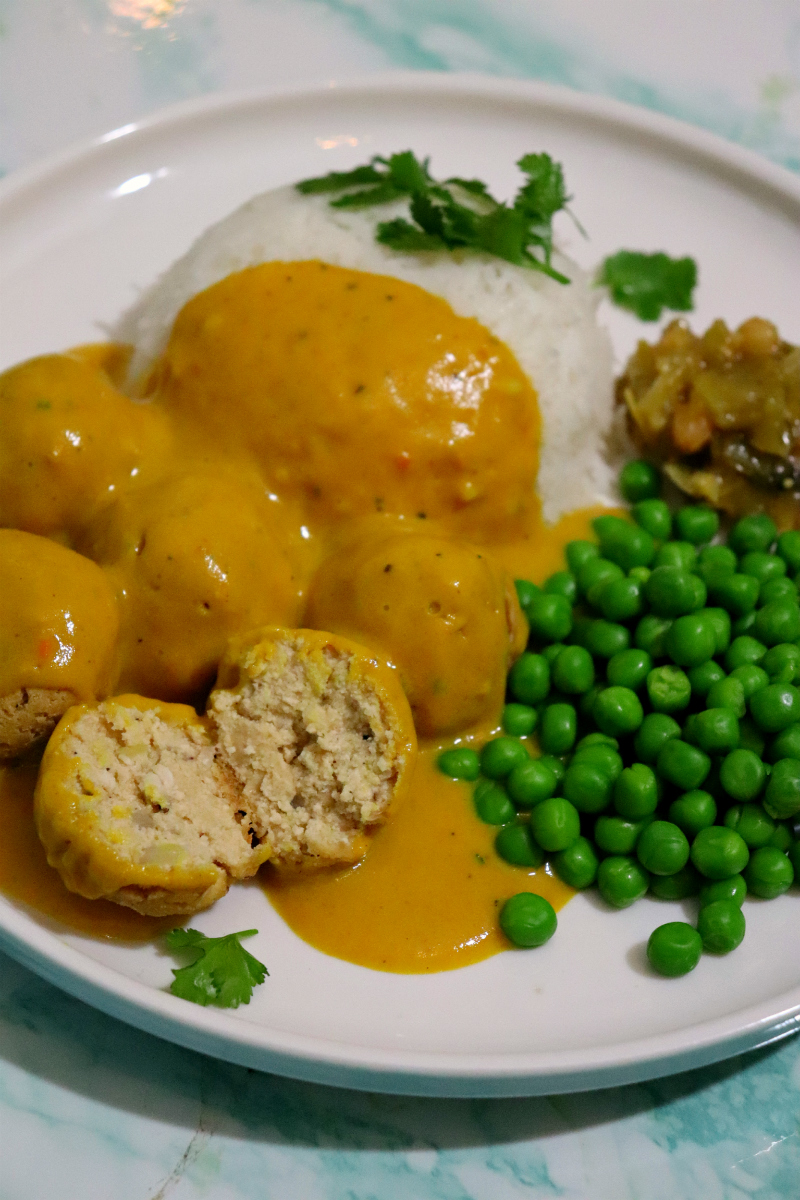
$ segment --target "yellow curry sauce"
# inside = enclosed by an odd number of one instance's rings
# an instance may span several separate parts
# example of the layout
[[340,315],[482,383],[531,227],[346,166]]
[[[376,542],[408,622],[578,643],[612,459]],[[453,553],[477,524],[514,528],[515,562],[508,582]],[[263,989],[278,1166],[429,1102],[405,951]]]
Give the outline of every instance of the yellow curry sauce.
[[[543,526],[535,490],[540,422],[535,392],[509,350],[476,321],[456,316],[446,302],[408,283],[311,262],[266,264],[236,274],[195,297],[181,312],[163,355],[138,389],[149,403],[133,401],[119,388],[127,360],[125,347],[89,347],[24,363],[0,377],[0,523],[63,542],[99,564],[116,597],[121,626],[113,691],[137,691],[155,698],[201,702],[228,637],[262,623],[295,625],[314,616],[313,575],[328,556],[338,555],[334,579],[358,574],[366,530],[400,562],[414,546],[453,546],[452,572],[433,601],[430,572],[407,570],[396,593],[409,602],[391,633],[407,657],[409,675],[425,680],[426,638],[411,626],[414,603],[438,641],[439,675],[457,690],[466,646],[489,673],[482,711],[449,707],[433,704],[409,799],[372,838],[369,852],[357,867],[292,875],[267,867],[261,877],[275,907],[299,935],[328,953],[380,969],[411,972],[450,969],[508,948],[496,925],[497,906],[517,890],[540,890],[558,908],[572,893],[544,870],[529,872],[500,861],[493,851],[494,829],[477,821],[468,786],[448,780],[434,768],[437,748],[456,739],[480,743],[497,723],[511,642],[522,648],[519,629],[499,645],[495,631],[516,606],[499,569],[537,581],[560,567],[564,542],[588,534],[592,512],[574,513],[553,529]],[[35,767],[3,768],[0,795],[6,836],[0,856],[0,888],[52,917],[97,936],[147,938],[162,927],[110,904],[73,897],[46,863],[29,818]],[[360,607],[383,613],[395,595],[366,571]],[[465,572],[480,600],[461,620],[448,608]],[[27,659],[11,654],[5,675],[19,687],[34,686]],[[62,618],[68,590],[58,578],[52,597],[51,624]],[[87,652],[76,638],[75,661]]]

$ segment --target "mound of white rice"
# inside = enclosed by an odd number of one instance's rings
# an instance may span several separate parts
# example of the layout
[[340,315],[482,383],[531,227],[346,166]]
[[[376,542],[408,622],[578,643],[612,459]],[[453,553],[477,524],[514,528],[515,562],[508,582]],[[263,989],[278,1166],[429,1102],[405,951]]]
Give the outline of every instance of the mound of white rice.
[[600,297],[586,273],[570,260],[557,254],[553,264],[572,281],[566,287],[533,270],[520,268],[489,256],[447,253],[399,254],[375,242],[375,223],[405,212],[402,205],[355,211],[331,209],[327,196],[303,196],[290,186],[259,195],[205,232],[120,320],[111,332],[114,339],[135,345],[129,378],[140,378],[163,349],[176,314],[191,297],[235,271],[267,261],[322,260],[337,266],[398,277],[444,298],[458,314],[478,319],[511,349],[538,392],[543,431],[538,481],[545,519],[551,522],[574,508],[610,500],[613,474],[607,444],[613,409],[612,347],[607,332],[596,324],[596,308]]

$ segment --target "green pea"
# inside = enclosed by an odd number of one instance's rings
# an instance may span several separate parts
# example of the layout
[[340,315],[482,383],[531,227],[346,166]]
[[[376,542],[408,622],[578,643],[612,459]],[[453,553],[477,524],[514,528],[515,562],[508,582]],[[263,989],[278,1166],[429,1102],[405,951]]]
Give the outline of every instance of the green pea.
[[713,880],[722,880],[743,871],[749,860],[750,855],[746,844],[739,834],[733,830],[715,825],[699,831],[693,840],[690,853],[693,864],[702,875]]
[[597,874],[597,884],[601,895],[606,902],[616,908],[626,908],[645,895],[649,885],[649,874],[633,856],[609,856],[600,862]]
[[661,490],[661,477],[659,471],[650,463],[642,459],[635,459],[626,463],[619,474],[619,485],[622,495],[629,503],[633,503],[658,497]]
[[699,933],[689,923],[676,921],[663,924],[655,929],[648,940],[647,947],[647,957],[654,970],[665,977],[677,977],[687,974],[697,966],[702,952],[702,940]]
[[481,752],[480,765],[482,773],[488,778],[494,780],[504,779],[514,768],[527,760],[529,756],[526,746],[515,738],[501,736],[486,743]]
[[663,544],[658,550],[654,562],[655,567],[667,566],[679,568],[687,572],[694,570],[697,562],[697,549],[691,544],[685,541],[673,540]]
[[636,648],[631,648],[613,655],[607,664],[607,676],[609,684],[613,686],[620,686],[636,690],[644,683],[647,675],[652,668],[652,658],[646,651]]
[[696,567],[697,572],[709,588],[726,577],[735,573],[737,569],[738,561],[737,556],[726,546],[706,546],[700,553]]
[[660,617],[653,614],[648,614],[641,619],[636,627],[634,638],[635,646],[647,652],[655,660],[665,656],[666,652],[665,647],[666,637],[672,623],[671,619]]
[[615,751],[619,750],[619,744],[618,740],[608,735],[596,731],[586,735],[580,739],[575,748],[576,753],[593,746],[599,745],[609,747]]
[[730,677],[741,683],[745,700],[749,700],[755,693],[763,689],[771,681],[763,667],[750,663],[746,663],[733,669]]
[[495,782],[485,779],[480,781],[474,790],[473,796],[476,812],[480,820],[487,824],[494,825],[502,825],[514,820],[516,812],[512,803],[502,786]]
[[681,539],[695,545],[710,542],[719,530],[719,518],[717,513],[709,507],[698,505],[689,505],[682,508],[675,514],[675,522],[677,533]]
[[761,661],[761,666],[766,673],[770,682],[797,683],[800,678],[800,647],[790,642],[772,645]]
[[796,530],[783,532],[777,539],[777,552],[787,564],[788,569],[794,573],[800,571],[800,531]]
[[745,918],[740,906],[733,900],[720,899],[702,907],[698,916],[697,930],[702,940],[704,951],[718,955],[726,954],[737,948],[745,937]]
[[645,597],[654,613],[660,617],[673,618],[692,612],[696,603],[696,593],[692,581],[693,577],[686,570],[676,566],[659,566],[654,569],[644,588]]
[[650,532],[642,525],[611,516],[596,518],[593,524],[601,546],[601,551],[610,559],[617,562],[626,572],[642,568],[649,568],[656,552],[656,543]]
[[756,514],[741,518],[732,528],[728,537],[728,544],[738,554],[744,554],[754,551],[766,551],[776,539],[777,531],[775,524],[766,514]]
[[798,604],[798,591],[796,583],[784,576],[779,576],[761,583],[759,594],[759,605],[763,606],[771,602],[779,600],[790,600]]
[[726,652],[730,644],[732,627],[730,615],[724,608],[716,607],[707,607],[704,611],[705,618],[712,626],[714,630],[716,643],[715,648],[715,655],[720,655]]
[[544,863],[544,853],[534,840],[528,825],[521,823],[511,823],[505,825],[499,830],[495,840],[495,849],[499,856],[511,864],[531,868],[538,868]]
[[595,701],[597,697],[603,689],[603,685],[598,682],[587,692],[582,695],[578,701],[578,707],[580,716],[585,719],[591,719]]
[[671,875],[661,876],[655,876],[651,878],[649,890],[651,894],[662,900],[676,901],[697,895],[700,885],[700,876],[691,863],[687,863],[681,870]]
[[573,804],[561,797],[552,797],[537,804],[531,811],[530,821],[532,833],[538,844],[547,852],[554,852],[566,849],[580,836],[580,816]]
[[751,697],[749,704],[751,716],[759,728],[766,733],[778,733],[800,720],[800,691],[790,684],[774,683],[762,689]]
[[679,827],[688,836],[693,837],[702,829],[712,826],[716,820],[717,812],[717,806],[713,797],[709,792],[696,789],[685,793],[672,802],[669,809],[669,820]]
[[768,844],[775,830],[775,824],[771,817],[766,813],[761,805],[749,803],[742,805],[734,805],[726,812],[723,824],[728,828],[736,830],[744,840],[748,846],[752,850]]
[[504,706],[502,717],[502,725],[505,733],[513,737],[524,737],[529,735],[535,727],[537,719],[536,710],[530,706],[517,703],[509,703]]
[[620,816],[630,821],[640,821],[655,812],[659,798],[658,781],[652,769],[644,763],[635,763],[622,771],[614,784],[613,799],[615,809]]
[[770,762],[777,763],[780,759],[791,758],[800,760],[800,724],[795,724],[790,726],[775,737],[771,744],[768,757]]
[[692,612],[697,612],[704,609],[707,603],[708,595],[706,586],[702,579],[697,575],[693,573],[688,576],[693,594]]
[[709,595],[715,605],[719,605],[730,613],[732,617],[741,617],[754,611],[758,599],[760,587],[759,582],[755,577],[737,572],[709,583]]
[[765,655],[767,648],[765,644],[752,637],[746,635],[737,637],[733,640],[725,655],[725,665],[728,671],[732,672],[742,665],[757,665]]
[[589,813],[600,812],[610,804],[613,781],[600,767],[590,762],[573,761],[566,771],[563,782],[563,794],[579,811]]
[[765,746],[765,739],[761,732],[749,718],[744,718],[739,720],[739,749],[749,750],[756,754],[758,758],[763,758]]
[[793,839],[789,824],[782,822],[777,822],[774,831],[767,844],[776,848],[787,854],[793,844]]
[[508,683],[511,693],[518,702],[533,706],[545,699],[550,689],[550,667],[543,656],[525,651],[516,661],[509,672]]
[[740,748],[734,750],[726,756],[720,767],[720,782],[726,793],[736,801],[745,802],[755,799],[761,790],[766,776],[765,766],[759,757],[752,751]]
[[[545,660],[551,673],[553,664],[562,650],[566,648],[565,643],[555,642],[543,647],[540,652],[541,657]],[[575,644],[579,644],[576,639]]]
[[591,558],[579,568],[576,574],[578,591],[581,595],[586,596],[600,585],[613,579],[619,579],[624,577],[624,573],[618,565],[602,557]]
[[647,567],[632,567],[628,573],[628,578],[633,580],[642,586],[649,578],[651,573],[651,569]]
[[725,671],[713,659],[692,668],[687,672],[693,696],[703,699],[707,696],[712,685],[725,678]]
[[529,623],[532,636],[547,641],[563,641],[572,629],[572,605],[563,595],[540,593],[533,596],[526,613]]
[[646,681],[647,691],[651,706],[657,713],[669,713],[685,708],[691,699],[691,686],[688,676],[680,668],[672,666],[655,667],[648,675]]
[[599,859],[592,843],[586,838],[581,836],[567,848],[556,855],[552,861],[553,868],[560,879],[569,886],[579,891],[591,886],[596,882]]
[[630,821],[619,816],[603,815],[597,818],[594,829],[594,840],[597,846],[607,854],[618,855],[628,855],[633,853],[638,839],[644,827],[644,821]]
[[626,621],[638,615],[642,609],[641,587],[635,580],[628,578],[611,581],[604,585],[598,597],[598,606],[604,617],[611,621],[618,622]]
[[595,674],[593,661],[589,652],[581,646],[566,646],[552,664],[552,678],[554,686],[562,692],[569,694],[578,694],[586,692],[593,686]]
[[749,892],[764,899],[773,899],[787,891],[794,879],[794,871],[792,863],[786,854],[774,847],[765,846],[753,851],[743,873]]
[[526,614],[534,596],[538,594],[541,590],[535,584],[528,580],[518,578],[515,582],[515,588],[520,606]]
[[800,810],[800,761],[794,758],[784,758],[774,764],[764,795],[764,808],[771,818],[782,820],[794,817]]
[[574,604],[577,598],[577,585],[575,576],[569,571],[561,571],[553,574],[546,581],[543,587],[543,591],[548,594],[556,594],[565,597],[570,604]]
[[557,783],[560,783],[564,776],[566,767],[562,757],[547,754],[543,754],[538,761],[543,765],[548,767],[552,771],[556,778]]
[[456,747],[442,752],[437,758],[437,766],[442,773],[452,778],[473,781],[477,779],[480,772],[480,762],[477,752],[467,747]]
[[539,742],[544,755],[563,755],[572,749],[576,738],[577,728],[577,715],[574,706],[566,703],[551,703],[543,710],[539,731]]
[[701,907],[721,900],[732,901],[741,907],[746,897],[747,886],[743,876],[737,873],[727,877],[707,883],[700,889],[699,900]]
[[723,708],[730,710],[737,718],[744,717],[746,710],[744,686],[740,680],[730,676],[722,679],[712,685],[707,694],[706,701],[707,707],[716,709]]
[[567,543],[565,547],[565,555],[570,572],[577,576],[580,570],[587,562],[600,557],[600,551],[596,543],[585,540],[576,539]]
[[612,686],[603,690],[596,699],[593,708],[594,719],[602,732],[615,736],[631,733],[638,729],[643,719],[643,709],[638,697],[634,691],[628,688]]
[[796,600],[783,599],[773,601],[764,605],[757,613],[753,628],[756,637],[767,646],[774,646],[783,642],[791,642],[800,636],[800,607]]
[[655,544],[653,538],[645,529],[618,517],[609,515],[596,518],[591,522],[598,539],[603,556],[616,563],[626,572],[635,566],[647,566],[653,559],[655,552]]
[[600,619],[591,622],[586,633],[586,647],[594,656],[602,658],[610,658],[629,647],[630,643],[630,634],[624,625]]
[[662,875],[670,875],[682,869],[689,859],[689,843],[683,831],[674,823],[662,820],[654,820],[644,828],[639,838],[636,848],[637,857],[641,863],[651,874]]
[[[623,769],[623,759],[611,744],[604,744],[600,743],[586,744],[586,739],[582,739],[582,742],[573,757],[570,765],[574,766],[580,763],[593,765],[603,772],[612,782],[616,781]],[[616,746],[616,739],[609,739],[609,743],[613,741]],[[607,735],[595,735],[604,737]]]
[[745,554],[740,560],[739,568],[742,573],[753,576],[761,583],[785,575],[786,569],[786,564],[782,558],[762,551],[753,551]]
[[513,768],[506,781],[506,789],[513,802],[518,808],[527,809],[554,794],[558,785],[558,779],[552,766],[540,759],[530,759]]
[[666,637],[665,646],[667,653],[674,663],[681,667],[694,667],[710,660],[716,652],[716,630],[703,611],[679,617],[674,621]]
[[651,713],[645,716],[642,724],[636,735],[634,742],[634,750],[637,757],[645,763],[655,762],[662,748],[668,740],[680,737],[681,731],[679,724],[671,717],[665,714]]
[[663,779],[686,791],[693,790],[701,786],[710,770],[711,760],[703,751],[676,738],[666,742],[660,751],[656,763],[656,772]]
[[739,723],[735,714],[729,708],[708,708],[695,717],[696,744],[708,754],[726,753],[737,748],[739,744]]
[[747,614],[732,621],[731,632],[733,638],[745,635],[752,635],[753,628],[755,624],[756,612],[752,611]]
[[522,948],[531,948],[543,945],[553,936],[557,927],[557,919],[555,911],[552,906],[545,898],[534,893],[524,892],[513,896],[505,902],[500,912],[499,921],[502,930],[511,943]]
[[670,537],[672,529],[672,519],[669,508],[665,502],[656,498],[648,498],[635,503],[630,513],[636,522],[654,538],[664,542]]

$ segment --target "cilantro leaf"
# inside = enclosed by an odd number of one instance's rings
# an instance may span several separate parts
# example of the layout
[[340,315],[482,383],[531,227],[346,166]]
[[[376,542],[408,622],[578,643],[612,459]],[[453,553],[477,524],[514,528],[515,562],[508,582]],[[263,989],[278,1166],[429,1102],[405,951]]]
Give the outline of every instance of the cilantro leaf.
[[337,191],[350,187],[366,184],[380,183],[384,177],[371,165],[356,168],[349,172],[332,172],[324,176],[304,181],[296,185],[298,191],[304,194],[310,194]]
[[651,254],[622,250],[604,260],[597,275],[597,283],[608,287],[614,303],[633,312],[643,321],[654,321],[660,317],[663,309],[681,312],[693,309],[693,291],[697,281],[697,265],[691,257],[674,259],[662,252]]
[[195,929],[175,928],[166,935],[167,948],[173,953],[193,952],[198,956],[189,965],[173,970],[174,978],[170,988],[172,994],[201,1005],[213,1004],[222,1007],[235,1008],[250,1001],[254,986],[263,983],[268,973],[266,967],[241,946],[239,939],[257,934],[258,930],[252,929],[211,939]]
[[304,181],[296,186],[302,194],[338,191],[345,193],[329,202],[335,208],[360,209],[408,198],[410,219],[400,217],[376,224],[376,241],[400,252],[471,250],[487,253],[524,267],[541,271],[564,285],[570,281],[552,267],[552,218],[561,208],[567,211],[568,197],[561,166],[545,153],[523,155],[517,165],[527,178],[510,206],[494,199],[483,180],[453,177],[438,183],[429,173],[429,159],[419,161],[411,150],[385,157],[375,156],[369,165]]

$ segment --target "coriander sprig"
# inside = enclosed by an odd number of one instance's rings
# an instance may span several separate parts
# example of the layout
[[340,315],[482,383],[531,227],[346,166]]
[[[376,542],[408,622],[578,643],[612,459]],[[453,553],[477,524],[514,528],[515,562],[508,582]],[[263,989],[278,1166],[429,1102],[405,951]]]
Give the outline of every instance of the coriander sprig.
[[695,261],[689,257],[675,259],[662,252],[649,254],[621,249],[602,263],[597,276],[597,283],[608,287],[611,299],[617,306],[629,309],[645,322],[659,319],[663,309],[681,312],[690,311],[693,307],[693,292],[697,282],[698,273]]
[[520,266],[537,270],[566,285],[570,280],[552,266],[553,241],[552,220],[557,211],[570,211],[562,167],[546,153],[526,154],[516,164],[526,178],[510,205],[494,199],[484,181],[454,177],[438,182],[429,172],[429,159],[418,160],[410,149],[387,157],[375,156],[370,163],[348,172],[334,172],[298,183],[297,190],[303,194],[345,193],[330,201],[332,208],[361,209],[408,198],[410,220],[402,217],[376,224],[376,241],[400,252],[472,250],[487,253]]
[[199,956],[189,965],[173,970],[174,978],[170,988],[173,994],[198,1004],[235,1008],[250,1001],[254,987],[263,982],[268,973],[266,966],[245,950],[238,939],[256,934],[258,930],[252,929],[211,939],[195,929],[175,928],[166,935],[166,944],[171,953],[194,952]]

